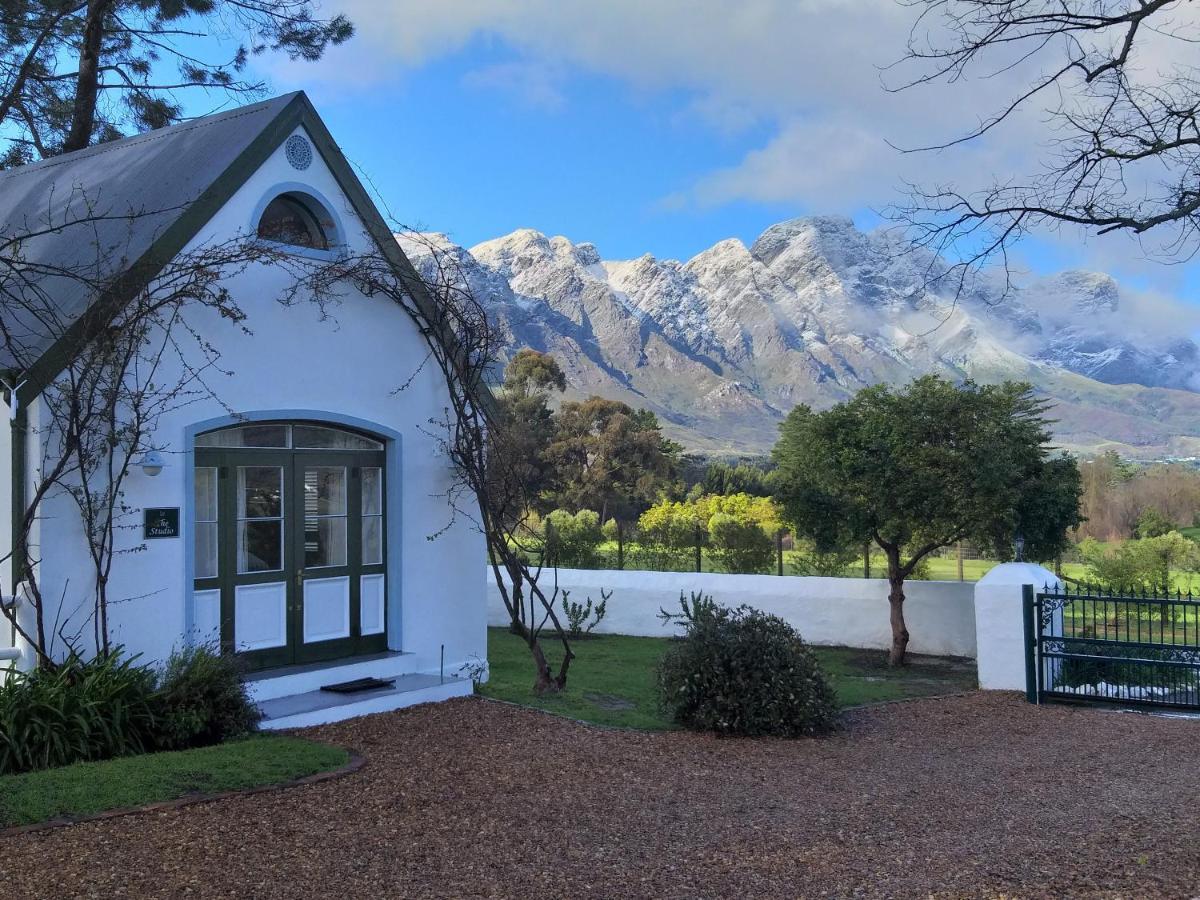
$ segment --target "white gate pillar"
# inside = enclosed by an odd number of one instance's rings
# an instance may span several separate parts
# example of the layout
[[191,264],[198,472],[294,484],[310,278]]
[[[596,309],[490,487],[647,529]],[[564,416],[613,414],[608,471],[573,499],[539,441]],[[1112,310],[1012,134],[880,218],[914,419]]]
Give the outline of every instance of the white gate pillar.
[[1030,563],[1004,563],[993,568],[976,585],[974,598],[977,645],[977,665],[979,685],[983,690],[1026,690],[1026,661],[1023,610],[1023,592],[1026,585],[1032,586],[1035,592],[1060,589],[1061,582],[1053,572],[1039,565]]

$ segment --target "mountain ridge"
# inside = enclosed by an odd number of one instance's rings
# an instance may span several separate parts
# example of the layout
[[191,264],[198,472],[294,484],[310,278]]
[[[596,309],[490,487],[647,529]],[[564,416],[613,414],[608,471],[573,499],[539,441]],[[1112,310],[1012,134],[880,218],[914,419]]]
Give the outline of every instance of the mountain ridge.
[[927,371],[985,382],[1011,378],[1027,380],[1050,399],[1060,445],[1085,454],[1111,448],[1141,458],[1200,456],[1200,349],[1190,337],[1139,330],[1133,299],[1107,274],[1072,270],[1010,288],[999,273],[979,273],[959,288],[949,283],[949,265],[928,251],[905,244],[888,231],[863,232],[842,216],[818,216],[788,220],[767,228],[749,247],[736,237],[720,241],[685,261],[642,256],[627,260],[604,260],[595,245],[524,229],[464,249],[440,235],[398,238],[420,269],[434,266],[431,244],[450,256],[501,327],[511,351],[525,345],[556,354],[566,373],[572,397],[595,393],[655,410],[672,438],[706,452],[760,453],[770,449],[782,417],[796,402],[824,408],[873,383],[902,384]]

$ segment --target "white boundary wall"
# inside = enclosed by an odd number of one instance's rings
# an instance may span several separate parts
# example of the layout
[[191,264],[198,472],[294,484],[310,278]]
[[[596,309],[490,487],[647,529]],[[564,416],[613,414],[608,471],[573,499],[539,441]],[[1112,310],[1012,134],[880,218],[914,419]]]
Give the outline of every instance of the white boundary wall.
[[[558,569],[558,586],[570,591],[571,601],[600,600],[601,588],[612,591],[606,615],[595,632],[658,637],[679,633],[679,629],[665,627],[657,615],[661,609],[678,612],[680,594],[703,590],[724,606],[747,605],[787,620],[809,643],[886,650],[891,642],[886,580],[870,579],[682,573],[618,570],[590,570]],[[905,617],[911,634],[910,652],[975,658],[976,650],[975,585],[971,583],[910,581],[906,585]],[[504,626],[509,620],[491,571],[487,569],[489,625]],[[546,569],[540,582],[549,594],[555,572]]]

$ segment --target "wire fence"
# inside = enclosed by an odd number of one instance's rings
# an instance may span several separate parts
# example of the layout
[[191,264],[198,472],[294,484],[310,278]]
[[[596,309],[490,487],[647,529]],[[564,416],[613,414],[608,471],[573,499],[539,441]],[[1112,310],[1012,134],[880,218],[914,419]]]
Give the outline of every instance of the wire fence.
[[[677,541],[671,545],[642,541],[633,529],[621,526],[610,539],[593,546],[539,546],[526,549],[531,562],[570,568],[778,575],[816,575],[853,578],[886,578],[886,559],[877,548],[865,547],[855,553],[816,554],[804,547],[785,529],[771,535],[770,546],[746,549],[716,547],[699,528],[690,542]],[[914,579],[976,581],[1001,561],[977,547],[964,542],[935,551],[914,574]],[[1078,552],[1073,548],[1051,564],[1059,576],[1071,580],[1083,573],[1072,569],[1083,566]]]

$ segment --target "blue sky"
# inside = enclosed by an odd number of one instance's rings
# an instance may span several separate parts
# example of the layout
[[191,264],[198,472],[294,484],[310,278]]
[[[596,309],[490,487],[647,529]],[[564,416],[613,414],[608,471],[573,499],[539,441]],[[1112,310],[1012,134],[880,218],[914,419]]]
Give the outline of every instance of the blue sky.
[[457,242],[469,245],[525,227],[595,243],[605,257],[626,258],[649,252],[661,258],[687,258],[719,240],[736,236],[749,242],[773,222],[814,211],[805,203],[733,200],[717,205],[681,204],[674,199],[707,172],[732,163],[770,136],[765,125],[726,135],[678,112],[688,101],[677,91],[637,93],[612,77],[581,71],[565,76],[554,99],[531,97],[476,81],[472,74],[514,61],[510,50],[481,40],[468,47],[416,69],[390,83],[357,89],[310,87],[314,101],[342,147],[387,202],[393,215],[407,224],[450,233]]
[[[902,181],[950,180],[959,185],[1007,171],[1029,171],[1044,137],[1036,114],[1019,119],[1005,132],[951,154],[902,155],[890,146],[948,137],[1009,96],[1012,86],[996,79],[893,95],[882,88],[880,67],[901,55],[912,14],[893,0],[749,0],[734,6],[709,0],[608,0],[600,5],[569,0],[459,0],[432,5],[419,0],[325,0],[324,8],[345,10],[359,25],[360,35],[316,64],[269,61],[262,70],[275,91],[306,89],[346,152],[370,180],[394,216],[408,225],[446,232],[465,246],[524,227],[595,243],[606,259],[642,255],[686,259],[721,239],[735,236],[749,243],[768,225],[789,217],[817,213],[848,214],[865,227],[879,223],[875,211],[898,199]],[[1047,236],[1024,245],[1021,262],[1037,273],[1077,266],[1111,271],[1128,286],[1190,299],[1200,287],[1200,266],[1160,266],[1128,239],[1085,240],[1079,235]]]

